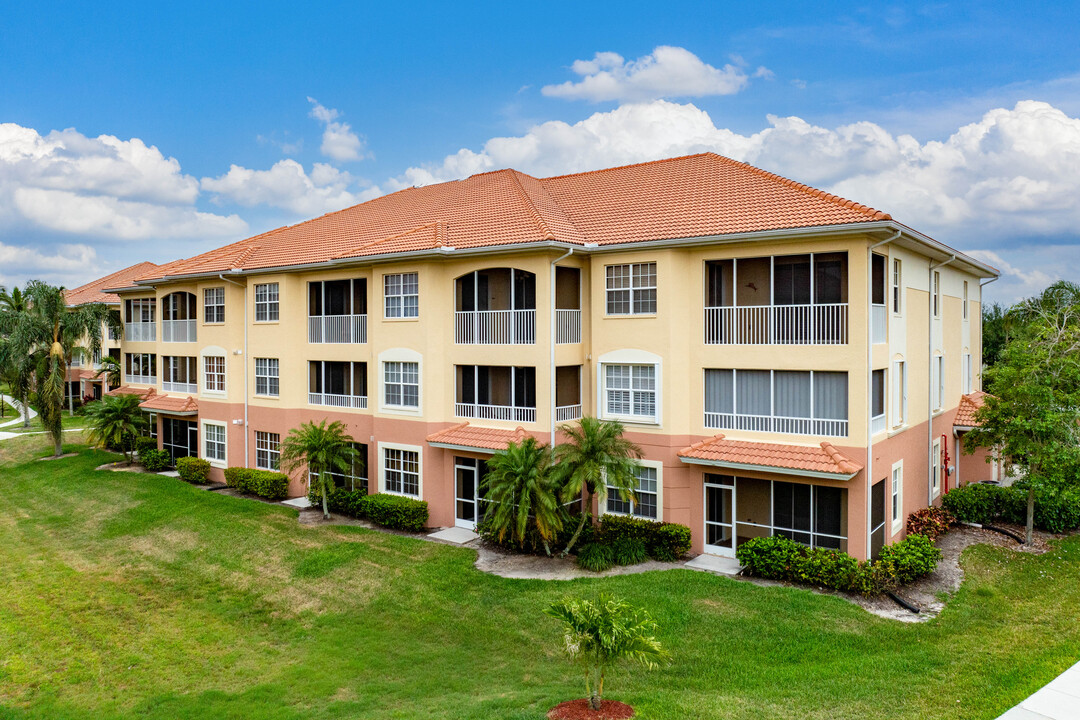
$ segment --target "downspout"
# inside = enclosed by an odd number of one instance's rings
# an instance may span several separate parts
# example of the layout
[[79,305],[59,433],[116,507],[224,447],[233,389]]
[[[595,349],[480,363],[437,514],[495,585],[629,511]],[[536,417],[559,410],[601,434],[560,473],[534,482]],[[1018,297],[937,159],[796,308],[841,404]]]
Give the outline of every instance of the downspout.
[[550,262],[550,280],[549,291],[551,299],[550,308],[550,333],[549,337],[550,357],[550,366],[549,370],[550,382],[549,409],[550,415],[550,445],[554,448],[556,431],[556,384],[555,355],[556,333],[556,263],[572,255],[575,249],[571,248],[564,254]]
[[[933,464],[932,459],[934,431],[933,426],[933,394],[934,390],[933,373],[934,358],[933,353],[933,330],[935,289],[933,283],[933,276],[936,269],[949,264],[957,259],[956,254],[952,254],[950,258],[939,263],[935,263],[931,260],[928,267],[928,286],[929,290],[928,315],[928,377],[930,381],[927,388],[928,426],[927,464],[928,478],[928,505],[932,505],[934,500],[933,491],[934,478],[930,476]],[[940,388],[943,382],[943,378],[938,378],[937,383]],[[939,305],[939,311],[943,311],[943,300]]]
[[[873,401],[872,392],[873,362],[872,356],[873,348],[873,334],[872,278],[873,250],[879,247],[893,242],[901,236],[901,231],[897,230],[892,236],[868,247],[867,262],[867,310],[866,331],[867,363],[865,381],[865,390],[867,418],[866,423],[867,434],[866,483],[865,487],[866,501],[866,558],[870,560],[872,544],[872,527],[873,443]],[[888,277],[888,264],[884,275]],[[885,316],[888,318],[888,309]]]
[[226,278],[222,273],[217,276],[224,281],[241,287],[243,291],[243,319],[244,335],[242,352],[243,356],[243,380],[244,414],[243,421],[244,443],[244,468],[250,467],[249,460],[249,436],[248,425],[249,403],[248,370],[248,333],[247,310],[247,284]]

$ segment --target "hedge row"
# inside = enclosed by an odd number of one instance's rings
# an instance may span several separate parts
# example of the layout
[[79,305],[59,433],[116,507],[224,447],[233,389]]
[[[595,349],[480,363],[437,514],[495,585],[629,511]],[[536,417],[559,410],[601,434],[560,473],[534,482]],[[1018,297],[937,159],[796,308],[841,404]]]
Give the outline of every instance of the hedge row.
[[158,450],[157,438],[140,437],[135,440],[134,450],[135,449],[141,459],[144,453],[149,450]]
[[689,527],[676,523],[658,522],[631,516],[605,514],[601,519],[599,528],[596,534],[596,541],[615,547],[626,540],[635,539],[643,543],[648,556],[655,560],[668,562],[677,560],[689,552],[691,545],[691,532]]
[[942,554],[926,536],[912,534],[900,542],[884,547],[878,560],[862,562],[839,550],[807,547],[787,538],[780,536],[754,538],[738,546],[736,556],[747,574],[768,579],[781,580],[873,595],[878,594],[892,586],[910,583],[934,571]]
[[234,467],[224,470],[226,484],[242,493],[251,494],[273,501],[281,500],[287,497],[289,478],[282,472]]
[[[974,483],[950,491],[942,499],[942,506],[960,521],[983,524],[1001,521],[1022,525],[1026,523],[1028,493],[1026,489],[1014,486],[1006,487],[980,483]],[[1060,533],[1080,528],[1080,492],[1072,488],[1056,492],[1036,490],[1034,521],[1035,527],[1053,533]]]
[[[332,512],[359,518],[366,518],[377,524],[394,529],[417,532],[423,531],[427,525],[429,514],[427,502],[401,496],[382,493],[368,496],[363,489],[351,490],[336,488],[327,495],[327,508]],[[308,500],[316,507],[322,508],[322,496],[313,489],[308,492]]]
[[165,450],[153,449],[149,449],[141,452],[139,458],[145,469],[152,472],[156,472],[164,470],[169,467],[171,460],[169,453]]
[[197,484],[204,484],[208,483],[211,466],[208,460],[195,457],[184,457],[178,459],[176,463],[176,467],[179,477],[187,482]]

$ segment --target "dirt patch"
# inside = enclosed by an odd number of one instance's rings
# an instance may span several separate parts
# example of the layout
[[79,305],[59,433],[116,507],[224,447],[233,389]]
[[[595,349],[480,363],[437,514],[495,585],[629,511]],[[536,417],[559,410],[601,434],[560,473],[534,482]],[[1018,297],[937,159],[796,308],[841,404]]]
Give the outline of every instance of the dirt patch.
[[578,567],[572,558],[552,557],[514,554],[477,544],[470,543],[467,547],[474,547],[478,554],[475,566],[478,570],[506,578],[517,579],[567,580],[579,578],[591,578],[633,574],[652,571],[682,568],[684,564],[680,562],[664,562],[650,561],[630,566],[618,566],[600,573],[584,570]]
[[50,456],[39,458],[38,457],[37,461],[49,461],[67,458],[79,456],[79,452],[69,452],[71,453],[66,453],[59,456]]
[[602,700],[600,710],[591,710],[587,699],[580,699],[561,703],[550,710],[547,715],[548,720],[622,720],[633,717],[635,713],[632,707],[624,703],[610,700]]
[[134,463],[129,466],[124,460],[112,463],[106,463],[94,469],[100,471],[127,472],[145,474],[157,474],[157,472],[148,470],[140,464]]

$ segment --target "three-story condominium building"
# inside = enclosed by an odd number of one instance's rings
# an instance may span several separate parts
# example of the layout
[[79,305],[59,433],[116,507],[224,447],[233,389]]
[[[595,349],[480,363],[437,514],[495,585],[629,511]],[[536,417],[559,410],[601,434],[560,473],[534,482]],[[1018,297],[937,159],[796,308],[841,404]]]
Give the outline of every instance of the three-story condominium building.
[[[715,154],[705,154],[541,180],[509,169],[397,193],[166,265],[111,290],[123,298],[125,391],[143,393],[145,409],[155,413],[161,445],[173,454],[205,456],[218,471],[228,466],[276,467],[280,440],[302,421],[325,418],[344,421],[366,460],[341,482],[427,500],[432,526],[474,526],[484,511],[479,483],[491,454],[526,435],[557,442],[559,426],[589,415],[620,421],[645,454],[633,503],[612,495],[598,511],[683,523],[692,528],[694,551],[730,555],[749,537],[776,534],[865,557],[903,535],[906,514],[933,501],[958,479],[975,480],[991,473],[980,457],[960,459],[953,427],[961,402],[978,403],[981,287],[997,271],[876,211]],[[305,478],[297,475],[289,488],[294,496],[305,491]]]

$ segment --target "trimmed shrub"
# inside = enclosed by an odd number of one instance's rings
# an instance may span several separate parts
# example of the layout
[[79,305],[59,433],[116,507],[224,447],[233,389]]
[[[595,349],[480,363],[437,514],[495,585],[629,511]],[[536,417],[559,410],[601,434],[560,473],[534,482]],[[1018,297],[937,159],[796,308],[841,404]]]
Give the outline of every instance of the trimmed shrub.
[[648,556],[659,561],[675,561],[690,551],[691,543],[691,533],[688,527],[682,524],[658,522],[630,516],[608,514],[601,518],[599,530],[596,535],[596,540],[613,546],[626,539],[635,539],[643,542]]
[[616,563],[624,566],[640,564],[648,559],[648,555],[644,541],[638,538],[624,537],[612,544],[613,557]]
[[168,452],[164,450],[153,449],[155,450],[147,450],[144,454],[140,455],[140,459],[145,469],[152,472],[156,472],[164,470],[168,468],[170,464],[171,458]]
[[226,485],[241,492],[246,492],[246,488],[249,484],[249,476],[252,471],[248,468],[235,467],[231,467],[224,470],[224,476]]
[[981,483],[974,483],[950,491],[942,497],[942,507],[953,515],[958,521],[982,524],[991,522],[1002,516],[1006,505],[1009,488]]
[[[507,551],[530,554],[545,554],[544,545],[531,515],[526,527],[524,540],[520,544],[511,539],[508,535],[500,542],[490,521],[487,517],[478,524],[475,531],[484,542]],[[563,526],[549,546],[552,553],[565,548],[581,521],[581,514],[567,514],[563,521]],[[586,521],[575,547],[577,548],[592,541],[596,533],[590,517]]]
[[[355,517],[362,517],[363,507],[363,499],[367,494],[363,488],[351,491],[340,487],[336,487],[328,493],[327,504],[329,512]],[[322,496],[315,488],[309,488],[307,496],[313,507],[322,509]]]
[[135,450],[140,459],[147,450],[156,450],[158,446],[156,438],[140,437],[135,440]]
[[924,535],[909,535],[902,541],[882,548],[878,562],[899,584],[906,585],[934,572],[943,553]]
[[691,532],[688,526],[675,523],[662,523],[656,530],[653,542],[648,549],[650,555],[656,560],[670,562],[678,560],[689,552],[691,545]]
[[949,511],[941,507],[931,506],[917,511],[908,516],[906,527],[908,535],[921,535],[933,540],[947,532],[956,520]]
[[426,526],[429,515],[427,502],[401,496],[384,493],[379,493],[374,495],[366,496],[360,501],[363,515],[375,523],[389,528],[417,532],[423,531]]
[[274,501],[281,500],[287,497],[289,480],[285,474],[280,472],[247,468],[229,468],[224,471],[226,484],[241,493],[252,494]]
[[783,580],[788,578],[796,556],[801,550],[802,546],[783,536],[770,536],[753,538],[738,545],[736,557],[746,573],[750,575],[767,579]]
[[850,588],[853,579],[858,569],[858,561],[846,553],[831,549],[801,547],[801,552],[794,553],[789,580],[839,590],[846,590]]
[[209,474],[211,467],[210,462],[202,458],[190,457],[184,457],[178,459],[176,463],[176,468],[180,478],[190,483],[199,484],[206,484],[209,479]]
[[858,563],[857,569],[850,582],[849,590],[856,593],[866,596],[878,595],[886,591],[894,583],[894,579],[889,574],[887,568],[878,563],[865,561]]
[[[974,483],[952,490],[943,497],[942,505],[960,521],[985,524],[1003,521],[1020,525],[1026,524],[1027,502],[1027,489],[1021,486],[1004,487],[980,483]],[[1040,490],[1036,491],[1034,522],[1035,527],[1048,532],[1059,533],[1080,528],[1080,493],[1072,488],[1058,491]]]
[[582,546],[577,554],[576,561],[580,568],[594,572],[601,572],[612,568],[615,564],[615,556],[611,546],[593,541]]

